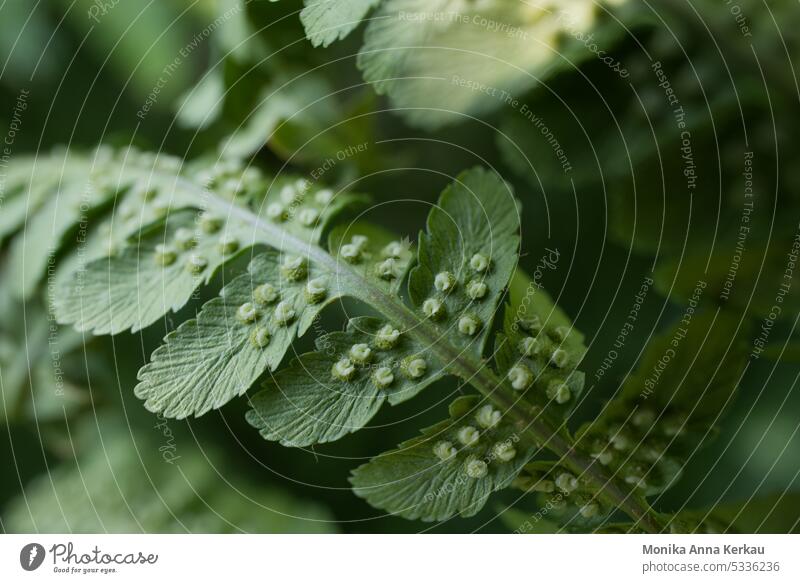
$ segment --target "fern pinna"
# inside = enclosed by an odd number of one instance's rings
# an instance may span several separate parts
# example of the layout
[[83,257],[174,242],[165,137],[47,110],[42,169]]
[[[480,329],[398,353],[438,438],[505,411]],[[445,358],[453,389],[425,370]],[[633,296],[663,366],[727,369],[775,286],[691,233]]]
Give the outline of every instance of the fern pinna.
[[[191,162],[129,149],[117,152],[102,148],[86,155],[61,152],[19,163],[9,179],[9,195],[0,224],[0,235],[11,237],[27,220],[26,233],[13,240],[10,267],[22,299],[34,295],[53,262],[57,267],[47,283],[47,303],[60,323],[99,335],[141,330],[186,305],[219,270],[247,253],[251,257],[246,271],[233,277],[196,315],[170,332],[139,373],[135,392],[149,410],[173,419],[204,415],[251,390],[247,420],[265,439],[295,448],[330,442],[365,427],[382,406],[406,402],[446,375],[459,378],[461,394],[450,403],[450,417],[354,470],[351,480],[355,493],[377,508],[408,518],[432,521],[478,513],[492,492],[513,486],[561,507],[564,528],[603,530],[620,511],[629,517],[625,529],[656,532],[676,521],[651,509],[645,497],[662,491],[676,478],[694,431],[714,424],[724,393],[736,384],[707,373],[716,383],[698,414],[697,399],[670,389],[682,383],[663,378],[660,398],[641,403],[642,379],[632,376],[598,418],[573,436],[565,421],[580,397],[585,378],[578,368],[585,351],[583,338],[560,309],[518,268],[520,225],[518,204],[509,185],[493,172],[478,167],[460,174],[440,196],[416,245],[380,227],[360,221],[336,221],[337,217],[368,202],[365,196],[334,191],[301,178],[271,177],[238,161]],[[295,339],[309,331],[323,309],[346,296],[368,304],[379,316],[351,318],[345,330],[319,335],[315,350],[290,360],[285,357]],[[703,338],[689,338],[684,355],[703,355]],[[725,374],[737,377],[737,367],[730,363]]]

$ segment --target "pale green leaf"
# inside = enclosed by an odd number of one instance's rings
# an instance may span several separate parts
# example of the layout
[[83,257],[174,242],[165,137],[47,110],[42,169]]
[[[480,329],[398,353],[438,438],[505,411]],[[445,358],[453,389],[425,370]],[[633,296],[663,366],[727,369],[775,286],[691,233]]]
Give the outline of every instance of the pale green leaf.
[[[415,259],[412,244],[407,240],[399,238],[394,234],[382,228],[363,221],[341,225],[333,229],[328,239],[328,251],[341,261],[345,262],[367,282],[380,288],[393,295],[399,291]],[[351,253],[355,250],[356,254]]]
[[83,271],[90,262],[113,255],[120,249],[124,247],[129,237],[139,232],[143,227],[156,221],[163,215],[163,209],[159,200],[147,200],[147,186],[141,183],[135,183],[118,195],[112,208],[105,213],[88,216],[81,219],[80,227],[75,240],[76,245],[60,256],[55,266],[56,270],[54,284],[54,289],[63,289],[68,287],[70,279],[78,272]]
[[57,254],[70,238],[74,238],[81,222],[87,219],[91,212],[108,202],[113,196],[113,191],[103,190],[96,192],[88,189],[84,183],[71,183],[62,190],[54,192],[34,216],[29,218],[22,233],[17,236],[11,249],[11,262],[8,275],[16,282],[15,292],[19,297],[29,298],[39,289],[39,285],[49,265],[55,264]]
[[78,156],[55,150],[52,154],[34,158],[22,157],[10,165],[6,175],[0,179],[0,237],[0,243],[23,227],[26,221],[31,219],[46,201],[55,196],[60,185],[67,184],[76,179],[86,182],[86,176],[82,168],[76,168],[75,161]]
[[[223,289],[219,297],[206,304],[196,319],[186,322],[165,338],[165,344],[155,351],[149,364],[140,371],[136,394],[146,401],[146,407],[170,417],[199,416],[244,393],[266,369],[274,370],[296,337],[306,332],[322,309],[343,296],[353,294],[328,267],[308,262],[299,256],[282,255],[275,251],[268,251],[252,260],[247,274],[239,277]],[[367,237],[358,240],[361,258],[355,267],[368,273],[390,291],[398,289],[412,260],[409,246],[404,246],[393,264],[393,278],[387,280],[374,276],[374,269],[391,237],[385,230],[357,221],[345,229],[336,229],[331,235],[331,244],[340,243],[344,237]],[[253,318],[243,321],[236,314],[245,303],[257,310]],[[302,260],[302,273],[285,273],[285,263]],[[263,284],[271,284],[275,297],[267,302],[260,293]],[[291,310],[292,318],[281,322],[276,315],[279,310]]]
[[177,110],[177,119],[181,126],[198,129],[205,129],[217,119],[221,113],[225,90],[225,84],[221,68],[215,68],[207,73],[193,88],[182,97]]
[[217,28],[214,32],[214,40],[223,54],[231,57],[235,60],[244,63],[256,63],[269,61],[271,53],[248,14],[248,4],[251,4],[246,0],[216,0],[215,5],[215,21],[223,21],[224,25]]
[[[352,322],[346,333],[338,333],[319,339],[317,352],[304,355],[287,369],[278,373],[265,391],[257,395],[248,418],[267,439],[281,440],[284,444],[298,446],[334,440],[360,428],[376,413],[384,400],[396,403],[415,395],[422,386],[409,377],[408,368],[412,360],[421,359],[416,366],[424,368],[419,379],[432,380],[441,376],[447,366],[428,356],[430,345],[406,344],[405,329],[396,328],[401,337],[399,346],[382,352],[371,335],[384,326],[395,327],[391,321],[364,320]],[[411,297],[419,307],[424,303],[425,295],[432,293],[440,297],[447,315],[435,319],[442,335],[461,349],[481,353],[493,317],[516,262],[519,241],[515,203],[507,185],[494,174],[477,169],[463,174],[444,193],[428,220],[429,233],[420,240],[419,264],[412,272],[410,280]],[[340,261],[346,262],[366,280],[392,294],[397,293],[412,256],[409,245],[385,235],[374,228],[358,224],[334,230],[330,239],[330,248]],[[360,363],[350,355],[350,348],[357,345],[370,346],[370,361]],[[337,379],[334,368],[340,361],[355,365],[350,379]],[[441,272],[452,273],[450,294],[437,289],[436,277]],[[469,282],[486,285],[485,293],[473,300],[465,293]],[[477,323],[470,334],[458,325],[463,316]],[[391,380],[381,388],[374,377],[380,369]],[[474,254],[480,254],[483,264],[474,264]],[[454,322],[454,332],[445,324],[448,319]]]
[[335,41],[343,39],[358,26],[369,10],[378,4],[382,0],[305,0],[305,7],[301,12],[300,17],[305,29],[307,37],[315,47],[327,47]]
[[[178,233],[188,231],[194,234],[198,223],[198,213],[189,209],[176,212],[143,230],[141,234],[132,238],[118,254],[90,262],[83,271],[77,272],[55,299],[55,309],[60,323],[73,324],[79,330],[90,330],[97,334],[115,334],[130,329],[134,332],[150,325],[170,311],[176,311],[187,303],[196,289],[208,281],[219,267],[245,250],[257,241],[253,230],[236,221],[225,223],[218,233],[208,234],[197,228],[196,245],[190,249],[182,249],[176,241]],[[192,257],[206,264],[198,272],[192,268]],[[165,253],[159,249],[165,245],[170,261],[163,259]]]
[[373,83],[378,92],[388,94],[393,104],[414,124],[432,128],[462,120],[466,117],[490,112],[515,99],[560,68],[573,67],[575,62],[593,55],[577,37],[595,33],[594,41],[600,46],[608,47],[622,30],[594,0],[579,0],[571,2],[511,3],[501,0],[490,0],[477,4],[454,0],[385,0],[368,25],[358,62],[366,80]]
[[[196,289],[209,281],[218,268],[253,246],[268,241],[255,214],[266,215],[265,219],[284,232],[310,244],[318,241],[332,218],[345,209],[363,203],[364,197],[343,192],[331,198],[318,196],[320,189],[311,187],[306,181],[287,178],[274,181],[265,195],[254,198],[245,176],[248,171],[238,172],[242,178],[233,178],[225,167],[197,173],[197,179],[223,194],[223,198],[205,192],[183,179],[173,176],[174,188],[156,188],[162,201],[138,200],[141,207],[158,207],[168,216],[144,228],[140,234],[131,237],[110,256],[89,262],[60,288],[55,304],[56,313],[61,323],[71,323],[81,330],[91,330],[96,334],[117,333],[129,329],[136,331],[148,326],[170,311],[176,311],[187,303]],[[200,208],[207,206],[217,209],[201,213],[186,206]],[[171,257],[163,262],[164,245]],[[262,179],[257,175],[253,180],[259,185]],[[178,240],[188,234],[189,242]]]
[[[277,251],[266,251],[251,262],[247,273],[238,277],[223,289],[220,296],[205,304],[196,319],[185,322],[165,338],[165,343],[154,352],[149,363],[138,374],[140,382],[135,391],[149,410],[171,417],[199,416],[226,403],[245,392],[265,370],[276,368],[296,337],[307,329],[324,306],[338,298],[333,280],[328,273],[312,265],[307,268],[308,275],[294,281],[281,274],[282,257]],[[326,295],[313,303],[305,290],[310,280],[323,281],[328,289]],[[255,311],[254,318],[243,320],[238,313],[241,307],[250,304]],[[273,287],[275,298],[265,302],[259,287],[266,284]],[[275,315],[280,306],[286,306],[294,314],[287,322]]]

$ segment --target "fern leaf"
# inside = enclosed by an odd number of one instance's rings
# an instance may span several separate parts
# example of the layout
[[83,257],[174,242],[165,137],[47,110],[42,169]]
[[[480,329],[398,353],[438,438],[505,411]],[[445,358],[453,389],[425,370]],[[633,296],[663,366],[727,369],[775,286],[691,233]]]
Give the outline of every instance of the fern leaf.
[[358,26],[369,10],[378,4],[381,0],[305,0],[305,7],[301,12],[300,17],[306,31],[306,35],[314,46],[327,47],[335,41],[343,39]]
[[[307,184],[295,185],[286,181],[276,182],[263,199],[251,202],[264,211],[273,227],[265,234],[262,220],[247,208],[201,191],[198,187],[178,180],[171,194],[176,198],[173,207],[168,200],[165,210],[167,216],[145,227],[112,256],[88,262],[59,294],[55,307],[59,322],[74,325],[80,330],[91,330],[96,334],[114,334],[130,329],[135,332],[152,324],[169,311],[176,311],[186,304],[196,289],[209,281],[220,267],[259,243],[278,245],[285,239],[292,239],[296,246],[317,241],[332,217],[348,206],[361,203],[363,197],[344,193],[330,198],[306,192]],[[216,188],[228,187],[236,197],[241,181],[229,181],[211,185]],[[199,211],[204,202],[215,210]]]
[[0,243],[21,229],[27,218],[37,211],[58,187],[61,175],[71,176],[71,167],[63,152],[55,152],[48,156],[43,156],[39,159],[29,158],[21,158],[11,165],[2,183],[0,192],[2,203],[0,217]]
[[84,159],[75,154],[54,153],[39,160],[28,161],[13,173],[10,182],[12,191],[8,202],[4,201],[2,217],[0,221],[0,240],[24,227],[24,231],[17,235],[10,248],[10,263],[7,274],[14,282],[12,292],[17,298],[28,299],[37,291],[46,272],[55,270],[57,255],[64,249],[75,244],[75,238],[80,226],[103,210],[114,197],[116,191],[114,185],[104,181],[95,181]]
[[[271,249],[253,260],[246,275],[240,276],[222,291],[219,297],[206,304],[196,319],[185,323],[165,338],[165,343],[153,355],[150,363],[140,371],[136,394],[146,401],[147,408],[169,417],[199,416],[244,393],[266,369],[273,370],[279,365],[295,338],[304,334],[324,307],[354,291],[325,265],[309,264],[302,256],[283,255]],[[342,247],[352,245],[359,257],[354,266],[365,277],[384,284],[388,291],[397,289],[411,263],[412,253],[408,247],[400,245],[392,262],[392,278],[380,277],[375,269],[385,261],[384,250],[393,237],[381,229],[360,222],[331,232],[331,245],[341,253]],[[252,310],[251,316],[243,317],[240,309]]]
[[[84,254],[69,254],[66,235],[60,251],[77,270],[73,277],[59,276],[54,306],[59,320],[99,334],[141,329],[182,306],[226,263],[253,248],[255,256],[248,273],[235,279],[193,319],[169,335],[140,374],[136,393],[151,410],[175,417],[200,415],[245,392],[266,370],[275,371],[295,337],[306,331],[325,305],[347,295],[372,307],[381,317],[354,320],[346,331],[322,336],[315,352],[303,355],[277,374],[255,398],[246,419],[266,437],[296,447],[332,441],[364,426],[387,400],[391,405],[409,399],[440,377],[453,374],[474,387],[488,403],[457,399],[450,420],[359,469],[352,479],[360,495],[377,506],[402,515],[430,520],[477,512],[491,492],[511,484],[541,442],[565,461],[561,472],[587,473],[581,497],[598,488],[634,518],[651,517],[647,504],[610,481],[574,444],[561,421],[572,404],[543,402],[540,390],[517,397],[513,379],[505,384],[486,359],[486,344],[516,267],[520,242],[517,204],[509,186],[495,174],[479,168],[462,173],[442,195],[420,237],[415,266],[411,247],[387,232],[359,222],[331,230],[326,250],[319,242],[336,214],[363,201],[358,195],[339,194],[291,180],[267,180],[233,161],[212,167],[201,161],[184,168],[178,160],[128,152],[112,156],[96,183],[114,194],[110,216],[100,205],[92,223],[131,232],[122,237],[101,231],[85,240],[92,245],[112,246],[111,255],[86,262]],[[553,319],[542,327],[549,345],[544,360],[509,351],[525,340],[508,315],[495,359],[501,375],[510,375],[515,362],[526,361],[541,381],[561,380],[574,400],[583,385],[576,368],[584,351],[581,336],[570,330],[569,320],[542,301],[536,315]],[[386,460],[394,455],[402,487],[395,490],[379,481],[391,471]],[[401,298],[399,290],[407,277],[410,303]],[[426,475],[422,489],[413,487],[412,476]],[[551,408],[558,414],[541,416],[537,407]],[[480,427],[460,425],[469,414]],[[424,447],[434,433],[446,437]],[[655,531],[660,523],[652,518],[646,528]],[[463,445],[451,455],[454,439]],[[268,283],[278,294],[264,293]]]
[[238,277],[223,289],[219,297],[205,304],[196,319],[187,321],[165,338],[165,343],[154,352],[150,363],[140,371],[136,395],[145,400],[147,409],[172,417],[198,416],[223,405],[231,399],[244,393],[266,369],[275,369],[298,334],[303,334],[323,307],[340,296],[327,290],[318,298],[308,294],[308,282],[317,281],[321,289],[328,287],[329,275],[310,265],[308,276],[301,278],[287,278],[281,275],[283,261],[279,252],[271,250],[258,256],[251,262],[247,273]]
[[536,406],[558,426],[575,405],[584,387],[584,373],[577,369],[586,351],[581,333],[575,329],[564,313],[555,306],[545,292],[537,287],[526,275],[515,276],[516,289],[512,289],[510,302],[505,311],[504,331],[496,336],[495,358],[498,370],[509,385],[529,403]]
[[[253,241],[253,232],[240,222],[229,222],[216,233],[200,237],[195,232],[196,226],[202,219],[196,211],[187,209],[173,212],[167,217],[146,227],[140,234],[130,239],[119,254],[90,262],[83,272],[78,272],[56,300],[55,309],[61,324],[74,324],[78,330],[91,330],[96,334],[116,334],[128,329],[135,331],[145,328],[170,311],[176,311],[186,304],[196,289],[207,282],[221,265],[247,250],[241,241]],[[209,217],[208,222],[220,220]]]
[[476,514],[485,504],[490,494],[508,486],[535,452],[533,448],[524,446],[512,426],[501,419],[496,421],[486,410],[477,397],[462,397],[453,402],[450,409],[450,419],[424,430],[421,436],[403,443],[397,449],[381,455],[355,470],[351,478],[355,493],[375,507],[406,518],[427,521],[441,521],[458,514],[467,517]]
[[346,331],[328,334],[317,340],[317,351],[303,355],[269,381],[265,389],[254,397],[246,419],[267,439],[280,441],[283,445],[297,447],[333,441],[362,428],[387,400],[393,405],[411,398],[442,376],[441,371],[430,370],[425,353],[426,348],[384,321],[373,318],[357,318],[350,321]]
[[54,289],[61,290],[68,288],[77,273],[85,272],[87,265],[93,261],[115,255],[123,248],[131,235],[139,233],[144,226],[152,223],[163,217],[163,206],[160,200],[148,200],[146,185],[137,183],[126,188],[125,193],[120,193],[112,208],[98,214],[82,217],[80,227],[73,246],[65,245],[56,264],[55,282]]
[[430,212],[427,223],[427,232],[420,236],[418,264],[410,274],[409,291],[412,301],[435,326],[439,337],[461,350],[465,350],[480,358],[482,354],[499,304],[516,266],[519,249],[519,215],[511,188],[494,173],[478,168],[463,173],[443,192],[438,204]]
[[[433,343],[447,344],[452,355],[465,350],[480,357],[494,315],[515,265],[519,242],[515,203],[507,185],[497,175],[477,168],[462,174],[443,194],[428,219],[428,232],[421,237],[417,265],[410,274],[409,287],[412,300],[417,304],[416,322],[427,319],[435,326],[433,335],[420,338],[394,320],[353,321],[345,334],[333,334],[320,340],[317,352],[305,355],[276,377],[256,398],[248,418],[266,439],[279,440],[286,445],[300,446],[335,440],[364,426],[386,400],[393,404],[407,399],[447,371],[451,362],[428,354]],[[333,232],[329,246],[341,262],[351,265],[365,283],[396,295],[408,264],[411,251],[397,241],[380,250],[360,247],[375,238],[355,229],[338,229]],[[396,344],[382,350],[380,333],[385,329],[399,334]],[[436,313],[425,313],[431,301],[440,306]],[[353,352],[359,349],[369,356],[362,357]],[[479,285],[481,294],[469,294]]]
[[391,295],[397,294],[405,280],[408,271],[414,263],[413,247],[410,242],[400,239],[395,235],[379,227],[363,221],[334,228],[329,236],[328,245],[329,252],[341,262],[348,264],[350,269],[357,274],[366,283]]

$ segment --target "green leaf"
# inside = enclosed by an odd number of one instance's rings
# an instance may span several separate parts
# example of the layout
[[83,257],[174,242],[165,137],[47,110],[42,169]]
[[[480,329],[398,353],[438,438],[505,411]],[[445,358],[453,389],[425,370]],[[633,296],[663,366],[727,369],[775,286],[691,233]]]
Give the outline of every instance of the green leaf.
[[478,168],[463,173],[443,192],[438,204],[430,212],[427,223],[427,232],[420,236],[417,267],[412,270],[409,283],[411,301],[435,324],[440,335],[454,346],[478,356],[482,355],[496,312],[518,260],[520,219],[511,187],[493,172]]
[[[309,243],[318,241],[332,218],[345,209],[362,203],[365,197],[344,193],[319,197],[321,189],[313,188],[305,181],[285,178],[273,182],[266,194],[253,199],[250,181],[261,184],[261,176],[248,177],[247,170],[239,171],[237,163],[233,163],[235,179],[227,167],[197,172],[197,179],[222,192],[225,199],[201,190],[196,186],[180,178],[173,178],[174,187],[159,194],[163,202],[143,200],[138,203],[148,207],[159,206],[167,216],[144,228],[108,257],[89,262],[59,289],[55,307],[59,322],[74,324],[80,330],[91,330],[96,334],[115,334],[128,329],[135,331],[149,326],[170,311],[176,311],[187,303],[197,288],[206,284],[220,267],[259,243],[273,242],[257,224],[258,219],[247,205],[256,206],[284,234]],[[205,205],[217,209],[201,213],[188,207],[200,208]]]
[[504,331],[496,335],[495,356],[498,370],[512,389],[522,396],[526,401],[539,407],[540,411],[559,426],[576,404],[584,387],[585,374],[577,369],[586,352],[583,335],[576,329],[563,311],[556,307],[546,292],[526,275],[518,271],[514,278],[510,293],[510,302],[505,311]]
[[56,195],[60,185],[66,184],[73,180],[80,179],[85,184],[86,174],[75,168],[74,160],[79,156],[61,151],[55,151],[49,155],[44,155],[39,158],[21,158],[8,168],[8,172],[0,185],[0,243],[23,227],[26,221],[38,211],[44,203]]
[[28,210],[28,200],[22,193],[22,186],[14,188],[9,188],[6,196],[2,199],[0,218],[0,244],[7,237],[13,234],[24,224]]
[[377,92],[389,95],[393,106],[400,108],[412,124],[432,128],[490,112],[527,91],[559,69],[574,66],[574,62],[593,55],[576,36],[593,34],[598,46],[609,47],[623,30],[606,12],[610,3],[603,3],[602,8],[590,0],[539,6],[495,0],[488,0],[477,5],[456,0],[385,0],[368,26],[358,62],[366,80],[373,83]]
[[[318,341],[318,351],[302,356],[268,383],[267,390],[257,395],[248,419],[268,439],[278,440],[287,445],[300,446],[335,440],[362,427],[371,419],[385,400],[396,403],[414,396],[423,386],[441,376],[449,363],[438,362],[428,356],[430,338],[423,344],[404,338],[407,331],[389,321],[357,320],[350,324],[347,332],[326,336]],[[480,353],[501,297],[516,262],[519,241],[514,199],[505,183],[494,174],[478,169],[463,174],[443,194],[437,207],[428,218],[428,234],[421,238],[418,266],[412,271],[409,284],[412,298],[419,307],[426,303],[420,292],[437,294],[447,315],[435,319],[442,338],[458,334],[452,343],[460,349]],[[395,295],[411,262],[410,246],[373,227],[359,223],[332,231],[329,245],[331,252],[368,282]],[[381,350],[377,331],[385,326],[401,335],[399,343],[390,350]],[[349,352],[357,346],[369,347],[369,362],[362,362]],[[485,285],[485,290],[473,299],[467,294],[468,284]],[[449,315],[456,323],[456,332],[449,330],[446,323]],[[464,317],[476,323],[472,329],[463,328]],[[447,289],[443,289],[441,273],[449,274]],[[335,372],[337,365],[348,369],[346,376]],[[388,380],[384,387],[376,377],[379,372]]]
[[63,190],[54,193],[27,223],[23,232],[15,240],[10,252],[12,257],[8,275],[16,281],[15,292],[20,298],[29,298],[38,290],[49,264],[55,264],[55,256],[76,232],[80,223],[88,218],[93,210],[107,203],[114,195],[114,191],[104,190],[94,192],[81,183],[71,183]]
[[415,257],[411,243],[382,228],[363,221],[339,226],[333,229],[329,237],[328,249],[331,254],[346,263],[366,281],[393,295],[398,293],[404,281],[408,271],[414,263]]
[[[584,473],[578,474],[554,461],[537,460],[526,464],[512,485],[525,493],[534,495],[538,505],[538,510],[529,514],[528,519],[522,524],[517,526],[518,532],[526,533],[537,532],[540,527],[550,525],[562,532],[585,532],[593,529],[604,523],[614,508],[604,501],[596,486],[590,485]],[[645,498],[634,492],[627,492],[626,496],[637,499],[640,504],[647,508]]]
[[224,19],[225,24],[214,31],[213,40],[219,47],[220,53],[242,63],[265,63],[274,59],[275,55],[271,53],[263,39],[259,35],[261,24],[257,27],[247,11],[255,6],[245,0],[217,0],[215,4],[216,12],[212,13],[216,20]]
[[[115,334],[130,329],[135,332],[148,326],[170,311],[177,311],[189,301],[196,289],[210,280],[219,267],[240,254],[257,241],[254,231],[237,221],[224,222],[218,217],[209,218],[207,223],[218,220],[223,226],[215,233],[206,233],[202,227],[196,228],[201,216],[195,211],[186,209],[175,212],[144,229],[140,235],[132,237],[118,254],[90,262],[82,272],[78,272],[55,300],[55,308],[59,321],[64,324],[74,324],[78,330],[90,330],[97,334]],[[183,239],[196,241],[191,247]]]
[[[180,160],[171,156],[140,153],[133,148],[117,153],[101,146],[88,155],[55,152],[31,169],[36,177],[26,176],[31,188],[11,201],[21,200],[24,213],[24,231],[13,241],[9,275],[15,282],[14,294],[27,299],[37,290],[45,273],[50,277],[67,266],[78,267],[90,259],[107,255],[113,248],[113,244],[122,240],[137,227],[167,213],[166,209],[196,201],[196,193],[188,191],[177,173],[181,167]],[[62,262],[62,253],[71,257]],[[100,229],[93,228],[98,223],[102,225]],[[20,209],[13,207],[12,214]]]
[[732,401],[747,359],[746,333],[739,318],[720,311],[713,313],[696,313],[692,311],[676,324],[650,340],[635,372],[626,378],[615,397],[606,405],[601,416],[580,430],[580,441],[603,465],[607,465],[632,485],[647,495],[659,493],[669,487],[677,478],[686,459],[716,434],[716,427]]
[[[76,459],[65,462],[25,486],[25,496],[14,499],[3,514],[5,531],[16,533],[95,533],[99,532],[122,533],[220,533],[237,532],[287,533],[300,532],[316,533],[331,532],[331,515],[317,505],[290,497],[279,491],[237,480],[226,467],[224,456],[212,446],[198,450],[194,439],[180,439],[184,434],[162,420],[153,427],[129,427],[128,420],[105,415],[82,424],[71,446],[78,451]],[[227,487],[220,487],[220,473],[225,476]]]
[[305,0],[305,7],[301,12],[300,17],[305,29],[307,37],[315,47],[327,47],[335,41],[343,39],[359,25],[369,10],[378,4],[382,0]]
[[54,289],[64,289],[68,287],[72,278],[79,272],[85,271],[87,265],[95,260],[112,256],[124,247],[130,236],[140,232],[143,227],[156,221],[163,216],[162,202],[156,199],[149,201],[146,186],[140,183],[135,183],[117,195],[112,208],[106,212],[83,217],[75,241],[69,240],[73,247],[65,246],[65,253],[58,258],[55,267]]
[[225,91],[225,85],[221,68],[215,68],[210,71],[190,90],[181,98],[176,114],[179,124],[184,127],[199,129],[205,129],[218,118],[222,110]]
[[[136,394],[146,401],[147,408],[170,417],[199,416],[244,393],[266,369],[275,370],[296,337],[304,334],[324,307],[344,296],[353,294],[328,267],[311,263],[299,256],[286,256],[274,251],[268,251],[252,261],[247,274],[237,278],[221,292],[220,296],[204,305],[196,320],[187,321],[165,338],[165,344],[155,351],[149,364],[140,371]],[[397,290],[412,260],[411,248],[403,245],[392,264],[392,279],[378,277],[375,267],[385,261],[383,251],[392,238],[385,230],[366,224],[357,222],[344,228],[335,229],[331,234],[331,244],[340,250],[345,240],[357,241],[361,259],[355,266],[365,277],[385,285],[388,291]],[[243,321],[237,311],[248,303],[255,310],[252,317]],[[279,317],[279,309],[281,314],[292,314],[287,321]],[[265,297],[263,289],[269,289],[272,297]],[[285,267],[299,261],[297,269]]]
[[[425,355],[425,349],[399,330],[395,338],[392,324],[373,318],[357,318],[350,320],[346,331],[330,333],[318,339],[316,352],[304,354],[266,383],[265,389],[254,397],[246,420],[257,429],[265,439],[278,441],[285,446],[300,447],[333,441],[362,428],[386,401],[396,404],[412,398],[443,375],[440,371],[432,370]],[[336,369],[345,358],[348,368]]]
[[[183,418],[191,415],[198,416],[217,408],[245,392],[265,370],[276,368],[297,336],[305,332],[324,306],[338,299],[330,274],[312,265],[302,268],[309,273],[298,278],[282,275],[284,258],[277,251],[266,251],[251,262],[247,273],[236,278],[220,292],[220,296],[205,304],[196,319],[186,321],[164,339],[165,343],[154,352],[149,363],[140,370],[138,377],[141,382],[134,391],[149,410],[161,413],[167,417]],[[319,281],[328,289],[322,297],[312,299],[306,288],[308,281]],[[242,308],[247,306],[247,313],[242,316]]]
[[[476,397],[463,397],[451,404],[451,418],[423,431],[421,436],[402,443],[398,449],[382,454],[354,471],[351,480],[356,494],[365,499],[373,506],[408,519],[420,519],[424,521],[441,521],[458,514],[467,517],[475,514],[484,506],[491,492],[507,487],[534,453],[533,449],[523,446],[511,425],[502,420],[490,428],[482,428],[481,419],[482,405]],[[464,445],[458,436],[467,437],[462,431],[470,427],[478,437],[471,445]],[[514,457],[505,462],[494,449],[498,443],[508,455],[513,449]]]

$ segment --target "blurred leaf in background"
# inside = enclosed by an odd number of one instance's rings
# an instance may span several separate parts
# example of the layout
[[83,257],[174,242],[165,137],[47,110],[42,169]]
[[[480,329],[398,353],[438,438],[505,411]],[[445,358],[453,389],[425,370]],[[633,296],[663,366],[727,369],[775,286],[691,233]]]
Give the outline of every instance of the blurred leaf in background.
[[330,515],[319,506],[298,500],[274,489],[247,483],[227,476],[221,452],[206,448],[198,449],[188,433],[174,433],[169,420],[154,418],[152,427],[129,427],[123,417],[111,415],[98,418],[87,417],[71,435],[75,457],[25,486],[25,494],[12,502],[2,517],[7,532],[98,533],[159,533],[166,532],[215,533],[238,532],[265,533],[325,533],[335,531]]

